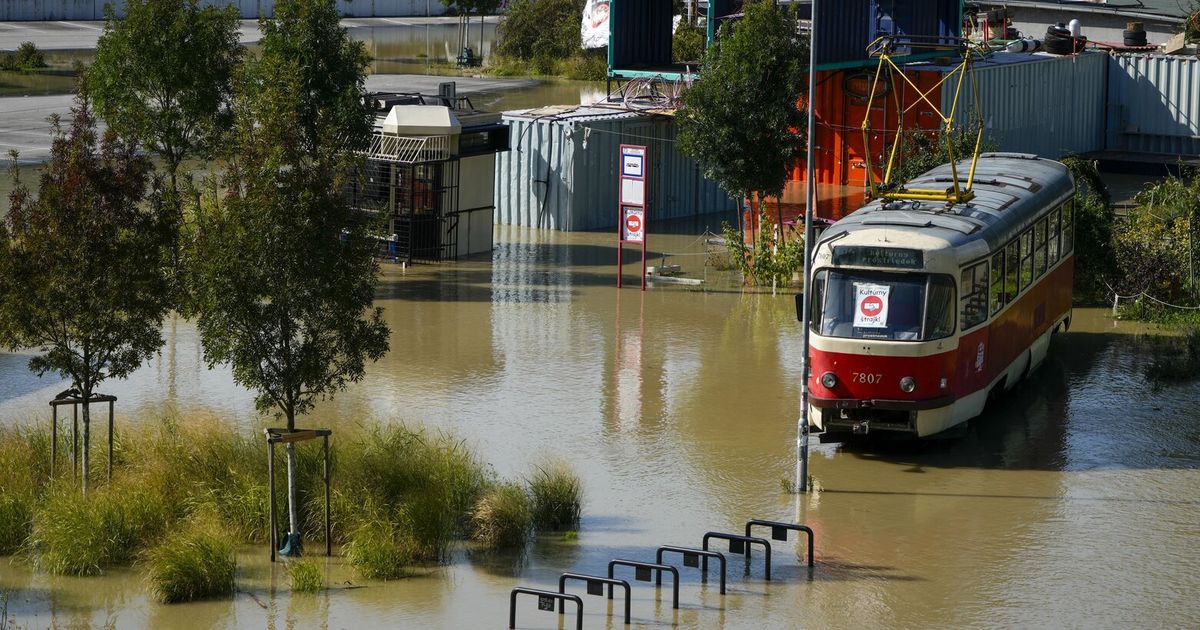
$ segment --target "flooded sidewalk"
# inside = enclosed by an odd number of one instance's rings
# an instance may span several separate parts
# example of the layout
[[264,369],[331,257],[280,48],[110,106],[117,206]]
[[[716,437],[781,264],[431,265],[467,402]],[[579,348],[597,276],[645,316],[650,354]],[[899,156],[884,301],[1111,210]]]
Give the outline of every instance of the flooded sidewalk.
[[[1024,385],[971,423],[965,437],[943,442],[816,446],[811,469],[818,491],[800,498],[783,492],[780,481],[790,477],[799,404],[800,336],[791,294],[743,293],[727,273],[710,266],[703,230],[719,231],[721,216],[650,230],[650,262],[665,260],[708,282],[697,288],[615,289],[616,235],[499,228],[491,258],[405,269],[386,265],[377,298],[393,331],[391,353],[369,368],[365,379],[309,415],[312,422],[347,431],[362,420],[405,421],[458,433],[504,476],[517,476],[541,456],[569,460],[586,486],[583,518],[577,541],[544,536],[520,556],[455,553],[452,563],[394,583],[360,580],[338,556],[322,564],[330,588],[318,595],[291,595],[283,566],[268,564],[266,547],[242,548],[235,599],[175,605],[153,604],[137,569],[95,578],[54,578],[0,558],[0,587],[8,596],[8,615],[21,627],[64,625],[194,628],[243,626],[493,628],[506,626],[509,590],[518,584],[555,590],[562,571],[603,574],[614,557],[652,560],[659,544],[697,546],[707,530],[739,532],[750,517],[805,522],[816,530],[817,567],[805,567],[800,543],[776,543],[772,582],[765,582],[757,552],[748,572],[741,556],[731,556],[729,592],[723,597],[693,569],[682,568],[681,609],[672,611],[669,592],[634,581],[633,627],[761,628],[1195,627],[1200,621],[1197,537],[1200,533],[1200,419],[1200,386],[1157,387],[1143,376],[1151,351],[1144,327],[1114,322],[1101,310],[1077,309],[1072,331],[1055,339],[1045,365]],[[117,426],[129,431],[171,408],[187,414],[217,414],[250,428],[260,425],[250,394],[234,385],[228,371],[206,369],[193,324],[168,321],[163,352],[126,381],[105,388],[119,397]],[[22,355],[0,354],[0,424],[49,420],[47,401],[63,385],[29,376]],[[584,596],[585,627],[624,627],[609,600]],[[557,628],[559,618],[522,599],[519,628]]]

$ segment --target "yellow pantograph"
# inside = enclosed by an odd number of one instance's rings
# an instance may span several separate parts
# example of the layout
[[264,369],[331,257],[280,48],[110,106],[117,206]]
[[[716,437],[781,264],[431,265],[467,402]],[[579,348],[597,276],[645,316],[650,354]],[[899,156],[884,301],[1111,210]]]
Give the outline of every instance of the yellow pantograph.
[[[961,63],[928,89],[920,89],[893,60],[894,38],[890,36],[877,39],[869,48],[878,61],[868,98],[866,114],[862,123],[868,186],[871,197],[892,200],[940,201],[949,204],[968,202],[975,197],[972,188],[981,148],[984,130],[979,89],[972,66],[975,58],[984,56],[988,53],[971,42],[963,41],[960,47]],[[943,189],[894,187],[891,178],[899,162],[905,158],[900,152],[905,130],[904,117],[915,108],[925,105],[940,118],[943,131],[948,139],[954,130],[955,117],[968,77],[975,103],[974,116],[978,129],[969,171],[965,182],[961,181],[958,163],[961,158],[955,154],[953,142],[943,142],[951,171],[951,185]],[[877,181],[870,149],[871,111],[882,80],[890,82],[890,93],[896,106],[897,128],[882,179]],[[957,76],[950,112],[944,112],[930,97]],[[899,83],[901,79],[918,96],[906,106],[900,101]],[[910,47],[946,48],[944,44],[928,45],[905,41],[904,45]]]

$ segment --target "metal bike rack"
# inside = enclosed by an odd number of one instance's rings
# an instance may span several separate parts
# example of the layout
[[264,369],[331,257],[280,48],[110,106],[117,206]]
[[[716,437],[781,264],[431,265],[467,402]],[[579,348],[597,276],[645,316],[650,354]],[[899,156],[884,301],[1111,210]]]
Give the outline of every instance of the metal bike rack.
[[[657,571],[660,579],[659,584],[661,584],[661,573],[666,570],[673,575],[673,609],[679,609],[679,573],[675,566],[622,559],[613,559],[608,564],[608,577],[613,578],[615,566],[626,566],[635,568],[635,580],[646,582],[651,581],[652,572]],[[612,585],[609,584],[608,592],[610,599],[612,596]]]
[[[746,523],[745,532],[746,537],[751,536],[753,527],[770,527],[772,532],[771,539],[778,541],[788,541],[788,531],[797,531],[807,534],[808,566],[813,567],[815,563],[814,556],[814,532],[810,527],[800,524],[781,522],[759,519],[752,519]],[[748,548],[745,554],[748,559],[750,554]]]
[[[559,593],[565,593],[565,585],[568,580],[585,581],[588,595],[604,596],[604,584],[610,585],[608,598],[612,600],[612,586],[622,586],[625,593],[625,603],[624,612],[626,625],[631,624],[631,587],[627,581],[618,579],[567,572],[562,574],[559,579]],[[565,611],[565,601],[559,600],[558,610],[561,616]]]
[[[765,553],[765,577],[766,581],[771,581],[771,544],[765,539],[742,535],[717,532],[706,532],[703,537],[703,550],[708,551],[710,539],[720,539],[729,541],[729,550],[731,554],[745,555],[748,560],[750,556],[749,545],[759,544],[763,546]],[[707,555],[703,560],[702,569],[707,573]]]
[[[726,592],[726,560],[724,554],[714,551],[665,545],[659,547],[656,552],[656,562],[661,563],[666,552],[683,554],[683,563],[685,567],[700,567],[701,556],[706,559],[710,557],[719,559],[720,569],[720,592],[723,596]],[[708,575],[706,564],[702,573],[702,581],[707,583]],[[661,586],[661,572],[655,582]]]
[[555,612],[555,602],[573,601],[577,606],[576,630],[583,630],[583,608],[582,599],[576,595],[559,593],[551,591],[524,587],[514,587],[510,593],[509,630],[516,628],[516,602],[518,594],[526,594],[538,596],[538,610]]

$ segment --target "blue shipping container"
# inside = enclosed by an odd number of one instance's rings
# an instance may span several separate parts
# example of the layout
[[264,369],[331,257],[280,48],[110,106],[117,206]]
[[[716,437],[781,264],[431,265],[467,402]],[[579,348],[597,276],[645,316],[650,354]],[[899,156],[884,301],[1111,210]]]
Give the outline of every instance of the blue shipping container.
[[[820,68],[826,70],[870,65],[874,63],[868,53],[868,47],[878,37],[886,35],[908,36],[926,41],[938,41],[952,47],[962,31],[962,0],[839,0],[835,1],[823,0],[819,6],[816,27],[816,61]],[[914,49],[913,60],[938,54]]]
[[673,9],[671,0],[612,0],[609,6],[609,73],[621,70],[651,70],[668,68],[672,63],[673,21]]

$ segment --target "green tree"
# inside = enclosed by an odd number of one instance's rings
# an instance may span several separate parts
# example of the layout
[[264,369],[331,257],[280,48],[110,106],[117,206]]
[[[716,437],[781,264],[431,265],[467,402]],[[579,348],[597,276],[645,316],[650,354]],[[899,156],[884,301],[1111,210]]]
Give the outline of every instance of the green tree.
[[[196,211],[195,232],[188,235],[185,264],[207,363],[231,365],[236,382],[257,392],[256,403],[260,411],[274,410],[294,430],[297,416],[310,411],[317,400],[327,398],[363,376],[367,360],[375,361],[387,353],[389,332],[380,309],[372,307],[378,271],[368,222],[348,205],[340,192],[351,176],[357,152],[368,148],[374,119],[362,100],[367,57],[361,43],[352,41],[339,25],[334,0],[294,0],[276,4],[276,19],[259,21],[263,34],[260,58],[247,62],[234,97],[234,119],[223,182],[210,179]],[[287,445],[289,531],[284,553],[300,553],[295,446]]]
[[563,59],[578,55],[581,45],[581,25],[584,2],[580,0],[515,0],[508,8],[499,26],[497,52],[504,56],[527,61],[538,59]]
[[[948,163],[951,153],[959,160],[970,160],[974,154],[980,126],[976,116],[972,113],[967,116],[968,124],[947,130],[943,127],[936,130],[916,129],[906,129],[897,140],[900,144],[892,174],[891,190],[901,188],[911,180],[937,167]],[[995,150],[995,143],[988,138],[986,134],[980,147],[981,154]],[[886,167],[885,162],[874,166],[880,171]],[[965,186],[966,173],[960,171],[962,182]],[[885,151],[884,160],[889,155]]]
[[1111,197],[1095,162],[1072,156],[1061,160],[1071,172],[1076,186],[1074,217],[1075,276],[1074,280],[1076,300],[1087,302],[1101,301],[1108,292],[1107,283],[1115,277],[1117,271],[1114,238],[1116,220],[1111,201]]
[[22,42],[15,53],[0,57],[0,70],[7,70],[29,72],[46,66],[44,53],[31,41]]
[[[500,5],[500,0],[441,0],[442,5],[459,13],[459,24],[458,49],[461,50],[468,46],[467,37],[469,22],[472,15],[480,16],[480,28],[483,29],[483,16],[493,14],[497,11]],[[482,55],[482,48],[477,54]],[[482,45],[482,33],[481,35],[481,47]]]
[[75,98],[69,130],[65,132],[56,118],[52,119],[53,140],[50,159],[41,175],[36,197],[20,180],[14,152],[11,174],[15,183],[8,213],[0,230],[0,344],[10,349],[35,348],[40,352],[29,361],[29,368],[39,375],[54,372],[69,380],[84,401],[82,408],[83,426],[82,478],[85,493],[89,487],[90,399],[100,382],[126,377],[162,346],[161,323],[168,309],[168,283],[159,261],[169,245],[155,194],[145,203],[151,166],[134,141],[119,138],[110,131],[99,140],[86,89]]
[[703,58],[707,36],[705,30],[695,26],[684,23],[678,27],[673,36],[672,49],[673,60],[677,63],[684,63],[695,64]]
[[715,181],[735,198],[757,200],[761,209],[767,197],[781,195],[787,179],[787,169],[804,151],[806,117],[798,103],[807,91],[808,39],[800,34],[796,14],[791,8],[779,8],[767,0],[746,2],[743,18],[732,26],[722,25],[717,42],[706,50],[700,77],[683,95],[684,107],[678,115],[680,150],[698,161],[706,177]]
[[487,15],[494,14],[501,4],[500,0],[440,0],[442,4],[448,8],[453,8],[458,10],[461,14],[478,15]]
[[180,209],[178,177],[181,163],[190,157],[209,157],[229,126],[229,101],[233,74],[243,55],[238,33],[239,12],[236,6],[200,8],[198,0],[125,0],[126,18],[118,19],[111,4],[106,5],[104,32],[98,40],[95,60],[85,75],[99,115],[121,136],[139,139],[165,162],[176,209]]

